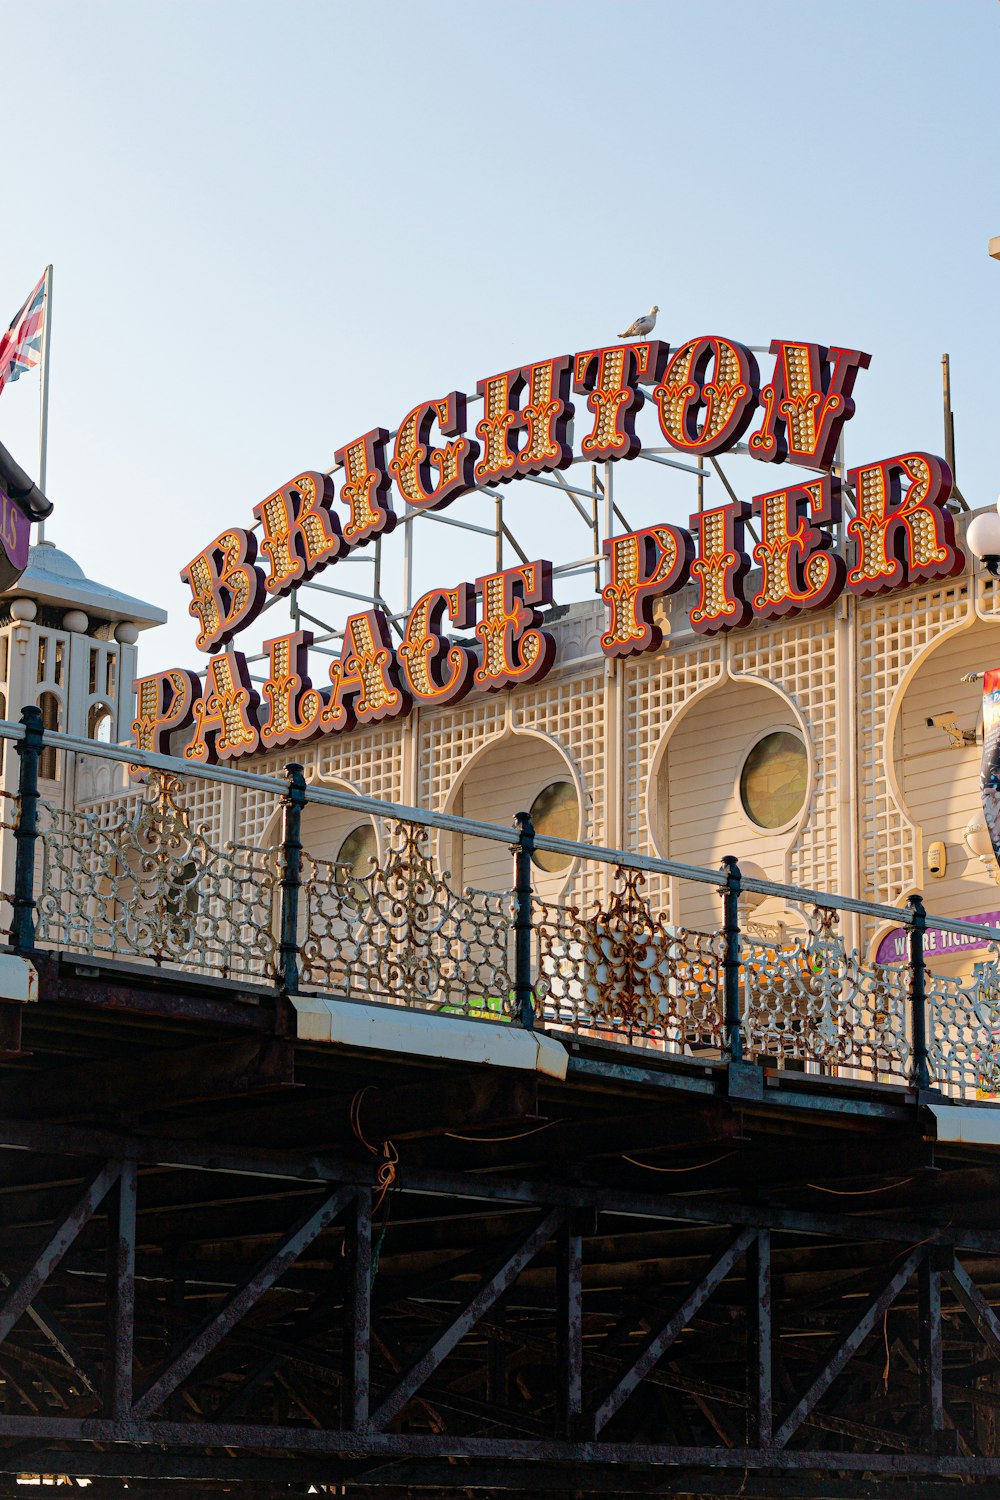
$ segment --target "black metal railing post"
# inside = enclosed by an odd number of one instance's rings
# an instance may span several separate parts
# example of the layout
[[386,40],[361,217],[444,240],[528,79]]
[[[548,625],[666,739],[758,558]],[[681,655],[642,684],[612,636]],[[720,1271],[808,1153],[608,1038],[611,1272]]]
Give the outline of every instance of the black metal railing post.
[[283,802],[281,858],[281,894],[279,952],[280,980],[285,994],[297,993],[299,980],[298,953],[298,924],[302,863],[301,823],[302,811],[306,804],[306,784],[302,764],[290,763],[284,767],[289,786]]
[[724,931],[723,987],[724,995],[724,1021],[727,1053],[730,1063],[743,1062],[743,1041],[741,1027],[739,903],[742,887],[741,874],[736,856],[726,855],[722,862],[726,877],[723,893]]
[[514,846],[515,904],[515,966],[514,987],[517,1018],[525,1029],[533,1029],[535,1020],[531,962],[532,915],[531,909],[532,895],[531,869],[535,835],[529,812],[518,812],[514,819],[518,832],[518,843]]
[[19,952],[31,951],[35,945],[35,926],[34,871],[37,833],[39,792],[38,788],[40,755],[44,745],[42,714],[37,705],[24,707],[21,717],[25,737],[16,743],[16,750],[20,760],[18,793],[19,806],[15,832],[15,864],[10,939],[12,947]]
[[911,1085],[919,1091],[930,1088],[926,1015],[926,977],[924,951],[924,942],[927,920],[923,899],[920,895],[912,895],[908,901],[912,914],[909,930],[910,1003],[911,1017],[912,1052]]

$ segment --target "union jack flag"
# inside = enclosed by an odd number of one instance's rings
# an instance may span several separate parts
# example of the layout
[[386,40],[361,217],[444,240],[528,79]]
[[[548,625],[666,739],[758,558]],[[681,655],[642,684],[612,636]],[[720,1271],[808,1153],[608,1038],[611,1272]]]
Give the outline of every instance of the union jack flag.
[[20,309],[7,330],[0,338],[0,392],[6,384],[15,382],[22,373],[35,367],[41,358],[45,311],[45,296],[46,276],[44,275]]

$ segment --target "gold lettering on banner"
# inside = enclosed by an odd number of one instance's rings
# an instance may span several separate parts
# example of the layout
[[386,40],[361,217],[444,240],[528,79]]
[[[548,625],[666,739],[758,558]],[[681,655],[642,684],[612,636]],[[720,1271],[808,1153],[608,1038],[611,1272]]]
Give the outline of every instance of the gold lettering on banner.
[[195,733],[183,752],[184,759],[203,763],[238,758],[252,753],[259,747],[259,734],[255,723],[260,698],[251,684],[245,657],[240,652],[226,652],[210,659],[207,664],[204,695],[193,704]]

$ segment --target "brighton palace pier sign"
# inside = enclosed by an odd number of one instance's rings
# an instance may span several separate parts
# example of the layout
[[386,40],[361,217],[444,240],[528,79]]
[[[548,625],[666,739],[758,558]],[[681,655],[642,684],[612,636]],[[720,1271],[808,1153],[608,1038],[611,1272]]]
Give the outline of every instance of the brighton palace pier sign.
[[[416,704],[440,705],[538,680],[551,669],[557,653],[537,608],[552,602],[551,562],[540,560],[432,589],[416,601],[394,646],[384,613],[374,607],[350,616],[326,683],[313,685],[309,671],[310,631],[296,630],[265,642],[269,674],[258,696],[242,653],[226,648],[268,602],[396,526],[393,494],[412,508],[441,509],[471,490],[566,468],[573,459],[571,391],[584,399],[589,417],[578,427],[578,455],[594,461],[631,460],[641,451],[635,418],[649,391],[665,442],[691,457],[722,454],[750,431],[746,449],[762,463],[802,465],[818,477],[690,516],[690,530],[664,523],[606,539],[608,618],[600,645],[609,656],[628,656],[660,645],[652,603],[695,579],[699,593],[689,615],[692,628],[706,636],[828,605],[844,591],[869,596],[963,570],[947,505],[953,479],[944,461],[923,451],[901,453],[849,471],[854,504],[846,559],[834,550],[831,527],[841,519],[840,481],[830,470],[840,433],[853,412],[852,387],[871,357],[859,350],[783,340],[773,341],[774,373],[763,388],[752,351],[724,337],[699,337],[672,351],[665,341],[627,343],[549,359],[486,377],[477,384],[484,407],[473,437],[468,430],[466,396],[457,391],[420,403],[404,416],[390,450],[387,430],[375,427],[337,451],[341,489],[323,472],[303,472],[252,508],[261,534],[259,564],[256,531],[234,526],[212,540],[181,572],[193,595],[189,609],[198,622],[197,647],[211,656],[204,674],[176,668],[138,679],[135,741],[144,750],[165,751],[177,731],[192,729],[183,755],[194,762],[227,760],[404,715]],[[758,589],[748,597],[745,529],[754,514],[760,535],[752,554],[760,569]],[[448,640],[445,619],[460,630],[475,629],[480,651]]]

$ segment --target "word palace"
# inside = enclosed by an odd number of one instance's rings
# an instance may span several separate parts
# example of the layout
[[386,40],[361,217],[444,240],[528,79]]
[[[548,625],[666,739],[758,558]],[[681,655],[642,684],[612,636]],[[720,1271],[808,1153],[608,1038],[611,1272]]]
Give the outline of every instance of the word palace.
[[[452,704],[472,691],[492,692],[541,679],[553,665],[556,647],[537,609],[552,602],[551,562],[540,560],[428,591],[414,604],[395,647],[383,611],[373,608],[349,616],[326,686],[313,686],[307,665],[312,633],[300,629],[265,642],[269,673],[258,696],[241,652],[223,648],[255,619],[264,604],[396,526],[393,492],[410,508],[441,509],[468,491],[565,468],[574,460],[571,392],[583,397],[590,420],[582,424],[576,456],[600,462],[632,459],[642,451],[634,425],[648,388],[665,442],[694,457],[724,453],[752,429],[745,450],[760,462],[796,464],[817,471],[817,477],[692,515],[689,530],[667,523],[606,539],[608,621],[600,646],[610,656],[627,656],[660,646],[653,601],[695,580],[698,596],[690,611],[690,627],[707,636],[830,604],[844,590],[867,596],[958,573],[965,567],[947,507],[953,480],[944,460],[922,451],[901,454],[848,471],[854,512],[848,522],[848,558],[835,551],[831,529],[842,516],[841,480],[829,472],[843,424],[854,414],[853,385],[871,357],[859,350],[783,340],[770,344],[776,366],[763,388],[753,352],[737,342],[708,335],[690,340],[674,352],[665,341],[627,343],[545,360],[481,379],[482,416],[469,435],[466,396],[457,391],[416,405],[399,424],[390,456],[388,431],[376,427],[337,451],[340,493],[329,475],[305,471],[254,507],[266,569],[259,565],[256,532],[235,526],[219,535],[182,570],[199,626],[196,645],[211,656],[203,682],[195,671],[174,668],[138,680],[134,739],[142,750],[165,751],[176,732],[194,727],[183,754],[192,761],[226,760],[406,714],[414,704]],[[480,650],[452,643],[444,632],[445,618],[458,629],[474,628]],[[744,531],[753,514],[761,537],[748,555]],[[756,591],[748,595],[747,577],[755,559],[760,571]]]

